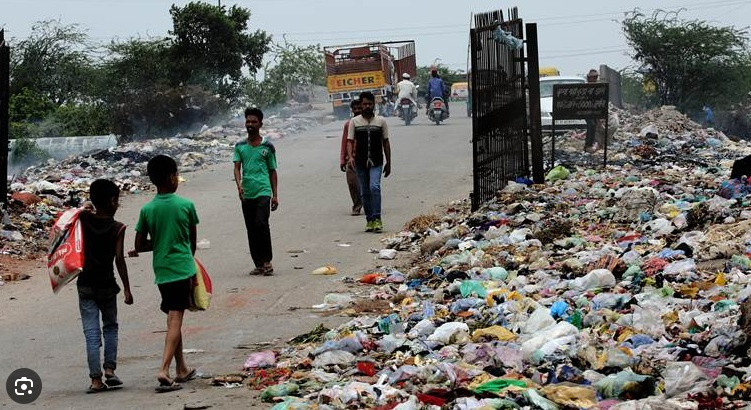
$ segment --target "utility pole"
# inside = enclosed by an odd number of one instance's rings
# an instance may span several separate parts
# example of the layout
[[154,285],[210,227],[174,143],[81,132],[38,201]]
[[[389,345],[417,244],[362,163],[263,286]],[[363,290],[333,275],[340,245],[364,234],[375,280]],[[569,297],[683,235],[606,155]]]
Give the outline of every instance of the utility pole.
[[218,0],[218,7],[222,8],[221,7],[221,0]]
[[[0,204],[3,208],[7,208],[8,196],[8,186],[7,179],[9,140],[9,101],[10,93],[9,88],[10,84],[9,80],[10,74],[10,48],[6,43],[4,37],[4,30],[0,30]],[[0,218],[4,212],[0,207]]]

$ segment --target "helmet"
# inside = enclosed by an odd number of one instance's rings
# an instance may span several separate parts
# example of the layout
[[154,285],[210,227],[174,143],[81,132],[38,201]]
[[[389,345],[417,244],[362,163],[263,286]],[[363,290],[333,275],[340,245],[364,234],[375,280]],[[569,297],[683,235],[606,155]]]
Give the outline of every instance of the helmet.
[[402,74],[402,77],[405,79],[409,79],[411,78],[409,74],[405,72],[405,73]]

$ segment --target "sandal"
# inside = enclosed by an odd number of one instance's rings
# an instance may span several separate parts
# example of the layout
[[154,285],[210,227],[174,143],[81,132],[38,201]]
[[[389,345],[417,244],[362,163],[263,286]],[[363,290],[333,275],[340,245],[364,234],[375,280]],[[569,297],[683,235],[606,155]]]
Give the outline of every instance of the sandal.
[[174,382],[180,383],[184,383],[191,380],[195,379],[197,376],[197,370],[194,368],[189,371],[189,373],[184,378],[176,377],[175,376]]
[[252,276],[258,276],[263,275],[264,271],[262,267],[258,267],[250,271],[249,275]]
[[105,385],[109,387],[113,387],[122,385],[123,383],[119,378],[118,376],[114,375],[109,376],[105,375]]
[[272,276],[274,272],[273,266],[269,263],[265,264],[261,268],[263,276]]

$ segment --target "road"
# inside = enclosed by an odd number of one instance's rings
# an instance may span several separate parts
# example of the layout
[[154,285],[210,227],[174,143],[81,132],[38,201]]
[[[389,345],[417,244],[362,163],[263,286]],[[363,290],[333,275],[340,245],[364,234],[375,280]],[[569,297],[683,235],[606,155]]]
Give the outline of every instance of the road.
[[[240,370],[249,351],[235,347],[262,342],[279,342],[308,331],[321,322],[333,327],[347,318],[322,315],[309,308],[322,302],[326,293],[348,289],[340,280],[345,276],[356,277],[379,264],[367,250],[380,247],[381,235],[364,232],[364,217],[349,216],[351,205],[343,172],[339,171],[338,156],[342,122],[335,122],[275,142],[278,157],[280,207],[271,217],[275,277],[252,277],[247,274],[252,267],[230,162],[186,175],[177,193],[194,201],[199,215],[198,239],[208,239],[212,246],[197,253],[212,275],[214,283],[213,305],[207,312],[187,313],[184,328],[184,348],[199,350],[186,356],[189,364],[205,374],[225,374]],[[153,282],[150,253],[127,259],[136,304],[126,307],[119,298],[120,328],[118,374],[125,383],[123,390],[93,395],[84,394],[89,382],[75,286],[71,284],[57,295],[52,294],[45,269],[38,267],[30,280],[5,284],[0,290],[0,374],[3,380],[16,368],[28,367],[40,374],[44,392],[34,405],[45,408],[181,408],[186,404],[207,404],[214,408],[239,407],[269,408],[255,399],[257,394],[246,389],[211,388],[205,380],[191,381],[182,391],[163,394],[154,393],[166,326],[164,315],[158,310],[159,294]],[[392,175],[382,182],[385,235],[397,232],[411,219],[449,201],[467,197],[471,187],[471,122],[465,117],[452,118],[440,126],[428,124],[423,114],[409,128],[390,118],[393,158]],[[139,208],[153,196],[152,192],[124,196],[116,218],[129,226],[125,239],[130,249]],[[310,276],[312,269],[331,264],[341,272],[333,276]],[[0,392],[3,408],[21,407]]]

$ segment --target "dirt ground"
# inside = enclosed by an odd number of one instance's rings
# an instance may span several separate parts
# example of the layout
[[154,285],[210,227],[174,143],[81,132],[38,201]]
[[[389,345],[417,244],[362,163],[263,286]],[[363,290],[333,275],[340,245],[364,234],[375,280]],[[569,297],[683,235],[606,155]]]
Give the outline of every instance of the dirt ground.
[[[215,290],[209,311],[186,314],[183,334],[188,363],[207,377],[240,371],[247,355],[252,351],[282,345],[290,338],[311,330],[320,323],[332,328],[350,318],[312,310],[329,292],[351,292],[351,286],[342,282],[343,277],[356,278],[369,271],[403,263],[412,256],[402,253],[394,262],[377,260],[369,250],[382,248],[381,235],[364,232],[364,216],[349,216],[351,206],[344,175],[339,169],[338,154],[342,123],[336,122],[276,142],[279,167],[280,207],[271,216],[275,277],[248,277],[251,266],[245,231],[229,162],[186,175],[177,193],[194,201],[199,215],[198,239],[210,240],[210,249],[200,249],[197,254],[212,275]],[[43,260],[19,261],[0,257],[4,269],[32,274],[30,279],[5,283],[0,289],[0,371],[3,381],[14,370],[25,366],[38,372],[43,382],[42,396],[32,405],[42,408],[66,409],[105,408],[131,409],[220,408],[271,408],[257,399],[258,393],[245,387],[232,389],[210,386],[207,378],[189,382],[182,391],[163,394],[154,393],[166,326],[164,317],[158,309],[159,293],[153,282],[150,253],[127,261],[135,303],[126,307],[120,295],[118,308],[119,334],[118,374],[125,383],[123,390],[93,395],[84,394],[89,382],[75,286],[69,285],[56,295],[51,292]],[[399,232],[408,221],[454,199],[467,198],[472,187],[471,166],[470,120],[453,117],[440,126],[428,124],[423,115],[409,128],[390,118],[393,158],[392,175],[382,181],[385,236]],[[140,207],[152,198],[152,192],[124,196],[116,218],[127,224],[126,244],[133,244],[133,231]],[[324,265],[334,265],[340,273],[332,276],[312,276],[309,272]],[[0,407],[19,407],[0,391]]]

